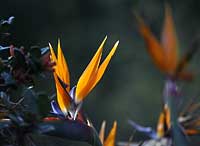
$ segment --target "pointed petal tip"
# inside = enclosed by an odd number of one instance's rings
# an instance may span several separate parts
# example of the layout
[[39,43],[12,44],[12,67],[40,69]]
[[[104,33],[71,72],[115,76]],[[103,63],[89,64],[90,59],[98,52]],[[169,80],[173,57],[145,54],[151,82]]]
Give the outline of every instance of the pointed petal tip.
[[105,130],[106,125],[106,121],[104,119],[103,122],[102,122],[99,134],[99,137],[103,145],[104,142]]
[[61,53],[63,52],[61,51],[60,51],[61,50],[61,43],[59,38],[58,37],[58,41],[57,48],[58,46],[57,51]]
[[118,46],[119,44],[119,39],[115,44],[114,46]]
[[101,126],[104,125],[106,125],[106,120],[103,120],[101,124]]
[[114,124],[115,128],[117,125],[117,121],[115,119]]
[[115,146],[115,141],[117,129],[117,123],[118,122],[114,121],[113,126],[109,133],[107,138],[106,139],[104,143],[104,146]]
[[61,42],[60,39],[61,38],[58,38],[58,42],[59,46]]
[[114,45],[111,51],[112,53],[113,54],[114,54],[119,44],[119,39]]
[[119,44],[119,39],[114,45],[110,52],[112,55],[111,56],[114,54]]
[[101,43],[98,49],[90,62],[82,74],[78,81],[76,91],[76,100],[74,100],[78,103],[84,99],[87,95],[88,94],[89,94],[91,87],[93,84],[95,78],[94,74],[95,75],[98,70],[99,65],[101,58],[104,45],[107,38],[107,35]]
[[102,44],[104,44],[107,39],[107,34],[103,40]]
[[52,48],[52,46],[50,42],[48,42],[49,47]]

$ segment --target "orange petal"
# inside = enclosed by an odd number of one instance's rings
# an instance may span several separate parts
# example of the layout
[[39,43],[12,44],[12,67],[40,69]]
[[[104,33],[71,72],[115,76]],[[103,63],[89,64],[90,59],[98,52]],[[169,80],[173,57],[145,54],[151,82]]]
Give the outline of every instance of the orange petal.
[[76,95],[76,101],[77,103],[83,100],[83,99],[88,93],[89,85],[88,85],[90,81],[94,74],[96,74],[96,72],[98,68],[102,54],[103,47],[107,38],[106,36],[103,41],[97,51],[92,59],[85,70],[84,71],[79,79],[78,84],[77,82]]
[[115,121],[111,130],[107,138],[104,143],[104,146],[115,146],[116,130],[117,130],[117,122]]
[[104,142],[104,138],[105,132],[106,121],[103,121],[101,127],[99,134],[99,137],[103,145]]
[[117,41],[113,47],[108,55],[100,66],[97,73],[96,77],[93,84],[89,90],[89,92],[93,89],[100,80],[102,77],[109,63],[117,48],[119,43],[119,41]]
[[65,115],[67,115],[67,110],[69,109],[70,105],[70,97],[66,90],[63,88],[58,79],[58,77],[54,72],[54,79],[56,84],[57,96],[57,100],[60,108]]
[[58,40],[58,48],[57,52],[58,50],[57,57],[58,55],[57,60],[57,68],[56,68],[59,73],[59,75],[58,73],[60,79],[67,85],[67,90],[69,93],[70,87],[70,79],[69,70],[64,56],[60,45],[60,40]]
[[145,24],[143,20],[137,15],[136,14],[137,23],[138,21],[139,31],[143,38],[146,44],[147,48],[148,51],[153,60],[154,63],[161,71],[165,72],[167,71],[165,59],[164,51],[162,47],[159,43],[157,39],[154,36],[150,30]]
[[57,76],[62,76],[58,74],[60,74],[60,70],[58,68],[58,61],[56,57],[53,49],[50,43],[49,44],[49,45],[51,53],[51,60],[55,62],[56,62],[55,72],[53,73],[56,86],[57,95],[57,99],[59,106],[64,114],[67,114],[67,109],[69,109],[70,105],[70,98],[68,94],[64,88],[62,86],[59,81]]
[[50,43],[49,42],[49,46],[51,54],[50,59],[51,57],[51,61],[56,63],[57,65],[57,59],[53,49]]
[[178,46],[177,42],[176,33],[172,16],[171,11],[171,7],[170,9],[169,5],[166,5],[165,10],[165,17],[163,29],[162,34],[162,45],[164,49],[166,62],[166,66],[168,70],[168,73],[172,75],[176,69],[177,65],[178,58]]
[[100,80],[102,77],[110,61],[116,50],[119,43],[119,41],[117,41],[112,49],[106,58],[100,66],[96,72],[94,72],[89,81],[87,85],[88,86],[84,86],[86,87],[82,90],[84,94],[84,97],[88,95],[90,92]]
[[163,137],[165,134],[165,123],[166,125],[165,120],[165,116],[163,112],[161,113],[160,114],[157,126],[157,134],[159,137]]
[[51,61],[56,63],[55,67],[54,65],[54,70],[57,75],[60,76],[60,73],[58,69],[58,64],[57,66],[58,62],[58,61],[53,48],[49,42],[49,44],[51,55]]

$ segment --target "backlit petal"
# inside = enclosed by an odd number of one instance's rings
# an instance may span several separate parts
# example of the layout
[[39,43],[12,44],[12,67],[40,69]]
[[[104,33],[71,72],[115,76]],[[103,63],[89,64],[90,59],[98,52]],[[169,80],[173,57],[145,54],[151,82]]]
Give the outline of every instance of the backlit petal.
[[117,41],[112,49],[108,55],[100,66],[96,72],[94,72],[89,81],[87,85],[83,90],[84,94],[85,92],[84,97],[88,95],[90,92],[100,80],[102,77],[110,61],[116,50],[119,43],[119,41]]
[[138,21],[139,31],[143,38],[147,47],[147,49],[149,53],[152,58],[154,63],[161,71],[165,72],[167,71],[165,59],[164,50],[158,41],[154,36],[150,30],[146,25],[142,19],[143,18],[141,18],[137,15],[136,14],[137,23]]
[[99,134],[99,137],[103,145],[104,141],[105,131],[106,121],[103,121],[101,127]]
[[115,121],[111,130],[107,138],[104,143],[104,146],[115,146],[116,130],[117,130],[117,122]]
[[[51,57],[51,61],[56,63],[57,65],[57,58],[52,47],[50,43],[49,42],[49,46],[51,54],[50,59]],[[56,65],[54,67],[56,74],[59,74],[56,68],[57,68]]]
[[93,84],[89,90],[89,92],[93,89],[100,80],[102,77],[109,63],[117,48],[119,43],[119,41],[117,41],[108,55],[100,66],[97,73],[95,80]]
[[106,36],[105,38],[98,49],[94,56],[82,74],[78,81],[76,91],[76,102],[78,102],[82,101],[84,97],[88,94],[89,83],[92,77],[95,75],[99,65],[102,54],[103,47],[107,38]]
[[165,10],[165,19],[162,34],[162,38],[161,36],[162,41],[162,45],[164,49],[165,53],[165,58],[166,64],[168,71],[168,73],[172,75],[176,69],[177,65],[178,58],[177,52],[178,54],[178,47],[176,33],[172,16],[171,11],[171,7],[170,9],[169,5],[166,5]]
[[55,62],[57,62],[57,59],[53,49],[50,43],[49,42],[49,46],[51,54],[51,60]]
[[70,105],[70,99],[71,101],[69,94],[67,92],[62,86],[58,79],[58,77],[54,72],[54,79],[56,84],[57,96],[57,101],[59,105],[60,108],[65,115],[67,115],[67,110],[69,109]]
[[60,79],[66,84],[67,84],[67,90],[69,93],[70,87],[70,77],[68,67],[64,56],[60,45],[60,40],[58,40],[58,48],[57,52],[58,50],[57,57],[58,55],[57,60],[57,69],[59,73],[59,75],[58,73]]

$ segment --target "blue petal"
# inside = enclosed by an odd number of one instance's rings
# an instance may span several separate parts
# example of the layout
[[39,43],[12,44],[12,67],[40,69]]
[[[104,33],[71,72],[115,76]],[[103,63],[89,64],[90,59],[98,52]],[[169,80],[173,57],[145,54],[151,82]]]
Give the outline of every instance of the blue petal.
[[128,123],[134,128],[138,131],[143,133],[150,137],[150,138],[157,139],[158,138],[155,130],[154,130],[150,127],[145,127],[138,124],[131,120],[128,120]]
[[76,87],[75,85],[70,91],[70,93],[69,93],[71,98],[74,99],[75,99],[75,95]]
[[62,116],[64,116],[63,112],[61,111],[57,103],[53,100],[52,99],[51,104],[52,112],[51,113]]

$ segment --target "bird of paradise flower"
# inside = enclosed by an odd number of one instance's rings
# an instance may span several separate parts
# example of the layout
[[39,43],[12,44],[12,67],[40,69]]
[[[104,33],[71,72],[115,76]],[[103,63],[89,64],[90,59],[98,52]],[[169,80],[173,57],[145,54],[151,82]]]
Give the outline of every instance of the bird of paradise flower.
[[[70,87],[70,77],[68,67],[60,45],[60,40],[58,40],[57,58],[53,49],[49,43],[51,54],[51,61],[56,63],[53,74],[56,86],[57,96],[57,101],[53,100],[51,101],[52,113],[57,117],[45,117],[44,122],[39,125],[40,129],[44,129],[44,133],[48,135],[57,136],[74,140],[87,142],[95,146],[100,146],[104,143],[100,141],[100,138],[92,124],[87,117],[86,118],[81,110],[81,106],[84,99],[91,91],[101,79],[108,65],[118,46],[119,41],[116,42],[110,52],[102,63],[100,64],[101,57],[102,55],[103,47],[106,41],[107,37],[105,37],[103,41],[99,47],[97,51],[79,79],[77,85],[71,88]],[[114,123],[114,128],[115,130],[111,130],[111,133],[107,141],[105,146],[112,146],[108,141],[112,141],[114,137],[113,133],[116,133],[116,127],[116,123]]]
[[170,6],[166,4],[165,11],[165,18],[162,32],[161,37],[161,42],[158,41],[149,28],[144,22],[141,17],[136,14],[136,19],[138,23],[138,27],[139,31],[145,42],[147,50],[157,68],[162,72],[169,78],[174,79],[185,79],[183,80],[191,79],[193,75],[192,73],[184,69],[186,68],[189,61],[193,56],[193,54],[197,52],[197,47],[190,48],[189,50],[183,57],[179,58],[178,51],[179,53],[179,47],[176,35],[176,33],[173,20]]
[[102,77],[110,61],[116,50],[119,43],[119,41],[116,42],[108,55],[102,63],[100,64],[103,48],[104,45],[107,39],[107,36],[106,36],[95,54],[90,62],[80,77],[78,81],[76,86],[70,88],[70,76],[68,67],[60,45],[60,41],[58,41],[57,58],[51,45],[52,44],[49,44],[51,52],[51,60],[56,63],[56,65],[54,69],[55,70],[53,73],[56,86],[57,94],[57,102],[53,101],[51,102],[53,113],[54,113],[62,117],[67,117],[67,118],[75,120],[81,108],[82,103],[85,98],[92,90],[100,80]]

